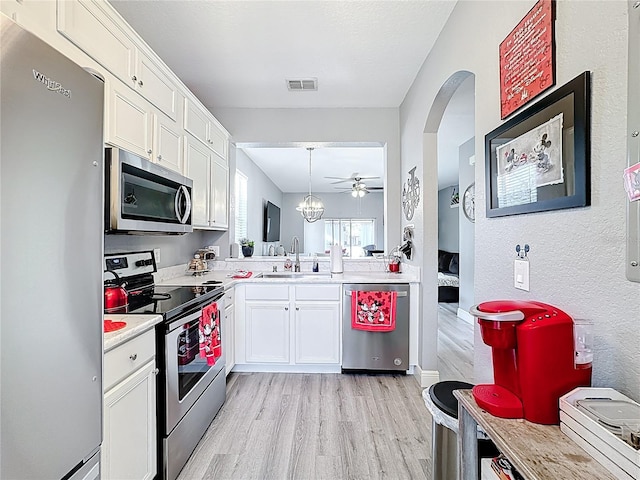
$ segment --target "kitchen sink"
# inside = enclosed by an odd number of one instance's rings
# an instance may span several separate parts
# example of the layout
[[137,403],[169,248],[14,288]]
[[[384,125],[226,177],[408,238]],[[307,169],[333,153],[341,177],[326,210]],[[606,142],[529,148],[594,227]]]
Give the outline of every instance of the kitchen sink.
[[268,273],[263,273],[261,278],[280,279],[300,279],[323,278],[331,278],[331,272],[270,272]]

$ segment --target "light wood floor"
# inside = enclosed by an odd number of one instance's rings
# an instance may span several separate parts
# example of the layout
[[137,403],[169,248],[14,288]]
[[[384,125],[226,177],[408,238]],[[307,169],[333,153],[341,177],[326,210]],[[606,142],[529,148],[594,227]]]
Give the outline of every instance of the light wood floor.
[[[421,390],[414,376],[351,374],[308,374],[232,373],[227,379],[227,400],[177,480],[222,479],[299,480],[332,479],[431,479],[431,418],[421,396]],[[457,304],[440,304],[438,354],[441,379],[472,380],[473,326],[456,317]]]
[[438,368],[440,375],[440,380],[458,380],[473,383],[473,355],[474,329],[473,325],[457,316],[458,303],[439,303],[438,308]]

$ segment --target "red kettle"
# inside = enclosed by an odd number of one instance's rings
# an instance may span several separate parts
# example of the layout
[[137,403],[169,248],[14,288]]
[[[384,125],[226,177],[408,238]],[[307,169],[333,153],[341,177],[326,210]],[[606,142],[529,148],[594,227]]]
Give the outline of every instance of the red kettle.
[[128,309],[128,294],[124,287],[125,284],[115,272],[110,270],[106,270],[105,273],[111,273],[115,278],[115,280],[106,280],[104,286],[104,313],[127,313]]

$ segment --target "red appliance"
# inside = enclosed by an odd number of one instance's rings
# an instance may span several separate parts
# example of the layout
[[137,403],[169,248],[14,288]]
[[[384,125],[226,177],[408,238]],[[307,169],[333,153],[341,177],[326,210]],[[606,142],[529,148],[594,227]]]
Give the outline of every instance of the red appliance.
[[104,313],[127,313],[128,309],[128,294],[124,287],[125,283],[121,281],[119,276],[114,271],[106,270],[105,273],[111,273],[115,278],[115,280],[106,280],[104,287]]
[[591,386],[592,363],[577,364],[574,343],[574,322],[570,316],[554,306],[534,301],[513,301],[501,300],[482,303],[470,308],[470,313],[478,318],[483,341],[492,348],[494,384],[477,385],[471,390],[478,405],[493,415],[504,418],[524,418],[531,422],[542,424],[559,424],[559,397],[579,386]]

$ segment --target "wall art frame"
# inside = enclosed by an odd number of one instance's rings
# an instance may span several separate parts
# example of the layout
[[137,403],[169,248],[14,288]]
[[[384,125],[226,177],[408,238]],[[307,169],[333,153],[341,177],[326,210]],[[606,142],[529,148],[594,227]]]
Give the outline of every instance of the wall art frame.
[[591,107],[591,87],[590,72],[587,71],[550,93],[485,136],[486,217],[495,217],[588,206],[590,202]]
[[555,0],[539,0],[499,45],[500,70],[500,84],[501,120],[507,117],[556,84],[555,54]]

